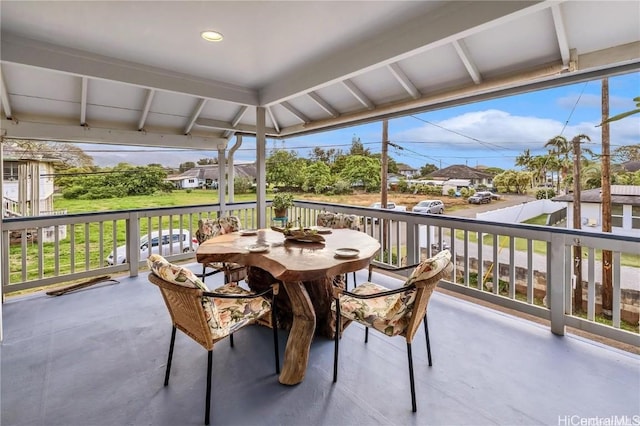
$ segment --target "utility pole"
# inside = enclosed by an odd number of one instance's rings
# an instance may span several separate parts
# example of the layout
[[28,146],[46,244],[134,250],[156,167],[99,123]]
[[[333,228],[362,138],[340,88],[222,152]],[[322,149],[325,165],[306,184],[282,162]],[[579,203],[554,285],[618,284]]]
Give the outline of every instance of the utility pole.
[[[382,138],[381,161],[381,205],[382,209],[386,209],[388,200],[388,187],[387,189],[388,175],[388,120],[384,119],[382,123]],[[382,253],[385,253],[387,249],[387,228],[388,226],[387,221],[380,221],[384,222],[382,232]]]
[[[580,171],[581,152],[580,147],[581,138],[575,137],[573,140],[573,152],[574,156],[573,169],[573,225],[574,229],[581,229],[581,194]],[[579,240],[574,247],[574,273],[575,281],[573,311],[577,313],[582,311],[582,250]]]
[[[601,136],[602,146],[601,177],[602,213],[602,232],[612,232],[611,213],[610,150],[610,144],[609,123],[605,121],[609,118],[609,91],[608,78],[602,79],[602,117]],[[613,296],[612,283],[612,252],[609,250],[602,250],[602,303],[603,315],[609,319],[612,315],[612,300]]]

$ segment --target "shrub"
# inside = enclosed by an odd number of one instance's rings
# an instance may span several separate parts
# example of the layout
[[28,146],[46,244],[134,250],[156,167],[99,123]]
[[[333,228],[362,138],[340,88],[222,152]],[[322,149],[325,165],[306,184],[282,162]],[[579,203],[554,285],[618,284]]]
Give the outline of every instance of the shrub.
[[536,199],[540,200],[541,199],[550,199],[556,196],[555,190],[550,188],[548,189],[539,189],[536,193]]
[[456,192],[457,191],[453,188],[450,188],[448,191],[448,195],[452,197],[454,197]]

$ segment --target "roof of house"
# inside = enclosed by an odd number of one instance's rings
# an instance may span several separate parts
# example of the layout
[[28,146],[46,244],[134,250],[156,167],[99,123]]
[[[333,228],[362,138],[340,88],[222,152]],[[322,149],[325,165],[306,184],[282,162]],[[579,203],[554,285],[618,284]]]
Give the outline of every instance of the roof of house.
[[417,169],[412,167],[409,165],[402,163],[397,163],[398,171],[402,172],[403,171],[413,171],[411,172],[417,171]]
[[467,179],[483,179],[492,178],[494,175],[463,165],[453,165],[442,169],[436,170],[428,176],[435,179],[440,178]]
[[[219,165],[200,165],[186,171],[178,175],[175,175],[168,178],[169,180],[198,179],[201,181],[211,180],[212,181],[217,181],[219,177]],[[257,175],[255,163],[241,163],[239,164],[234,164],[235,176],[237,178],[247,178],[252,180],[256,178]]]
[[[640,186],[636,185],[611,185],[611,200],[612,204],[624,204],[636,206],[640,206]],[[580,199],[582,203],[602,203],[602,192],[601,188],[583,190],[581,193]],[[567,202],[573,202],[574,198],[572,193],[552,198],[552,201]]]
[[631,172],[635,172],[640,170],[640,161],[628,161],[622,164],[622,165],[625,171]]

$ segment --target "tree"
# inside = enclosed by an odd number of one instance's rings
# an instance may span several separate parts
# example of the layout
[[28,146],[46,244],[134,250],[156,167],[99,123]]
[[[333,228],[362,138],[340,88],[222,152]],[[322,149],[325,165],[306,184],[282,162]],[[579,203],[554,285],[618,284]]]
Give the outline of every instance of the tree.
[[217,158],[202,158],[204,159],[199,159],[197,162],[198,165],[213,165],[218,164]]
[[279,187],[285,187],[289,188],[296,187],[301,187],[304,180],[304,171],[306,167],[305,161],[297,157],[297,151],[278,150],[274,150],[266,160],[266,178],[269,183]]
[[526,189],[531,183],[532,176],[530,172],[517,171],[513,170],[508,170],[493,177],[493,182],[496,187],[505,189],[505,192],[512,192],[520,193],[524,193]]
[[166,173],[162,167],[132,166],[123,162],[112,168],[95,169],[79,168],[70,169],[63,175],[56,177],[56,183],[61,187],[64,198],[81,199],[98,199],[122,197],[140,195],[150,195],[158,191],[168,191],[168,185],[165,181]]
[[38,154],[47,157],[59,159],[61,161],[53,164],[56,171],[65,170],[71,168],[82,168],[94,166],[93,158],[76,145],[69,143],[51,142],[31,140],[15,140],[12,144],[34,155]]
[[363,185],[366,191],[378,190],[380,187],[380,163],[377,159],[360,155],[350,155],[346,160],[344,169],[340,172],[340,176],[352,185]]
[[179,171],[180,173],[184,173],[184,172],[192,169],[195,168],[196,164],[193,162],[184,162],[186,163],[181,163],[179,166]]
[[613,150],[612,154],[612,158],[617,162],[623,163],[630,161],[640,161],[640,144],[631,145],[623,146],[617,148]]
[[438,170],[438,167],[435,165],[430,163],[426,163],[425,165],[420,168],[420,176],[425,177],[434,172]]
[[349,155],[371,156],[371,153],[369,149],[365,149],[363,144],[360,139],[360,138],[355,135],[354,135],[352,139],[352,144],[351,148],[349,152]]
[[328,186],[330,185],[332,180],[331,173],[329,166],[323,162],[317,162],[310,164],[306,169],[305,176],[302,188],[306,193],[312,191],[319,194]]
[[614,122],[635,114],[640,113],[640,96],[633,98],[633,100],[636,104],[636,109],[621,113],[611,117],[603,121],[603,122],[596,126],[597,127],[601,126],[606,123]]

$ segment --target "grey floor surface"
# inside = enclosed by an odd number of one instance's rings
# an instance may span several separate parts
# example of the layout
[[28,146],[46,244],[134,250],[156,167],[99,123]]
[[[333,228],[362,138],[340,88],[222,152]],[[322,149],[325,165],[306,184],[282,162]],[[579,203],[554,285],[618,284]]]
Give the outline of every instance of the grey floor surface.
[[[428,308],[434,365],[428,368],[423,329],[415,339],[413,346],[419,412],[412,414],[405,341],[401,338],[391,338],[372,332],[368,344],[363,344],[364,328],[352,324],[342,338],[338,384],[332,384],[333,341],[319,337],[313,342],[305,381],[297,386],[280,386],[274,371],[271,330],[260,326],[249,327],[236,334],[234,349],[225,340],[215,347],[211,424],[230,425],[570,425],[582,419],[623,419],[640,422],[640,357],[574,336],[555,336],[546,327],[436,292]],[[5,337],[1,347],[1,425],[203,425],[206,367],[206,351],[178,332],[170,384],[164,388],[163,382],[171,325],[159,292],[143,275],[136,278],[123,278],[119,284],[103,284],[55,298],[41,294],[7,301],[3,307]],[[280,332],[281,353],[287,340],[287,331]]]

